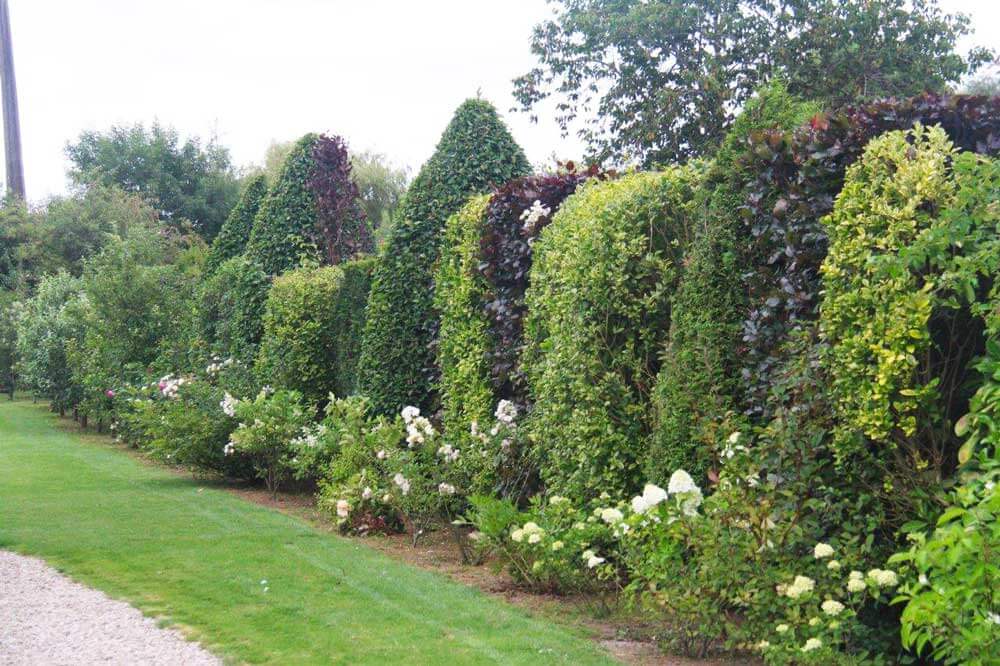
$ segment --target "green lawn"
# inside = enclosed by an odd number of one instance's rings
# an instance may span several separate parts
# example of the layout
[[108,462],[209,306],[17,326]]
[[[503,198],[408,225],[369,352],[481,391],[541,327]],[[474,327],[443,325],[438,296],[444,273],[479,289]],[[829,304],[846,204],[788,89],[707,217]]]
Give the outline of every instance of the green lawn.
[[0,401],[0,548],[40,556],[69,575],[181,627],[211,650],[232,660],[257,663],[420,664],[604,664],[612,661],[581,633],[533,618],[520,610],[443,577],[400,564],[365,546],[320,532],[304,522],[138,461],[98,439],[72,434],[39,404]]

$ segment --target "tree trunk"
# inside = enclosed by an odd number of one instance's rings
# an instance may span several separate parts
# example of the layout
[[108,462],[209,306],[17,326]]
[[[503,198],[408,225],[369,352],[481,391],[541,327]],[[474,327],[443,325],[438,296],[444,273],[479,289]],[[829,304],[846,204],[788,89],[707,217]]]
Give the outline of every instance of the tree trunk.
[[25,202],[26,197],[22,157],[18,107],[8,4],[8,0],[0,0],[0,91],[2,98],[7,193]]

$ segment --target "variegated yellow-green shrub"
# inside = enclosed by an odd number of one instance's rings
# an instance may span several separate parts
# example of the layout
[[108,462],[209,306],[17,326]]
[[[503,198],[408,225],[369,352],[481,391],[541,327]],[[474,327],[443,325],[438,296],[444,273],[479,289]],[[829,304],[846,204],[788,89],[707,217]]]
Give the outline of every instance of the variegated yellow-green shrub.
[[902,459],[904,468],[944,473],[954,467],[959,444],[952,426],[966,410],[974,387],[971,363],[985,348],[983,316],[989,312],[1000,261],[998,238],[998,179],[996,165],[986,158],[956,150],[942,129],[917,126],[909,132],[890,132],[872,141],[861,159],[848,170],[847,179],[833,211],[824,221],[830,237],[829,254],[822,267],[825,295],[821,308],[821,333],[830,347],[823,360],[830,372],[837,419],[834,448],[841,459],[864,450],[870,444],[898,451],[902,456],[885,452],[881,457]]
[[541,476],[550,492],[577,497],[627,493],[640,484],[645,447],[653,424],[650,400],[670,319],[671,303],[681,272],[681,261],[692,233],[696,191],[702,176],[700,167],[678,167],[663,172],[630,174],[618,180],[589,182],[567,199],[536,243],[531,283],[528,289],[524,363],[534,407],[530,420],[530,435]]

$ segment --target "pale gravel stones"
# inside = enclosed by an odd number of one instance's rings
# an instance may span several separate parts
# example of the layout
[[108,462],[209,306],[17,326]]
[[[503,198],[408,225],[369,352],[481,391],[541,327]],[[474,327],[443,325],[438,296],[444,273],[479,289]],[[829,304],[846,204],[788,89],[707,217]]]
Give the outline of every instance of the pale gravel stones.
[[0,666],[22,665],[43,666],[98,664],[217,666],[222,662],[195,643],[186,640],[179,632],[158,627],[155,621],[124,602],[111,599],[102,592],[88,588],[73,581],[38,559],[0,551]]

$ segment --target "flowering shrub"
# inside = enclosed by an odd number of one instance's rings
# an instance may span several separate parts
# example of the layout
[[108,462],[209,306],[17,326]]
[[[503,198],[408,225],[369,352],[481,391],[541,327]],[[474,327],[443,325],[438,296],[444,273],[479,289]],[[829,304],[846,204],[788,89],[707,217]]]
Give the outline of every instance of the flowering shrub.
[[951,505],[931,526],[910,532],[911,548],[892,557],[890,563],[902,565],[904,580],[897,602],[906,604],[903,611],[901,637],[904,646],[948,664],[987,664],[1000,662],[1000,551],[1000,466],[995,453],[984,453],[976,460],[978,469],[950,494]]
[[236,455],[244,457],[250,461],[258,478],[263,479],[268,490],[276,494],[280,484],[292,474],[294,467],[295,443],[302,436],[304,428],[311,423],[311,409],[303,402],[301,394],[295,391],[282,390],[274,391],[265,386],[253,399],[238,400],[234,403],[230,400],[224,400],[219,409],[232,412],[239,423],[224,448],[225,455]]

